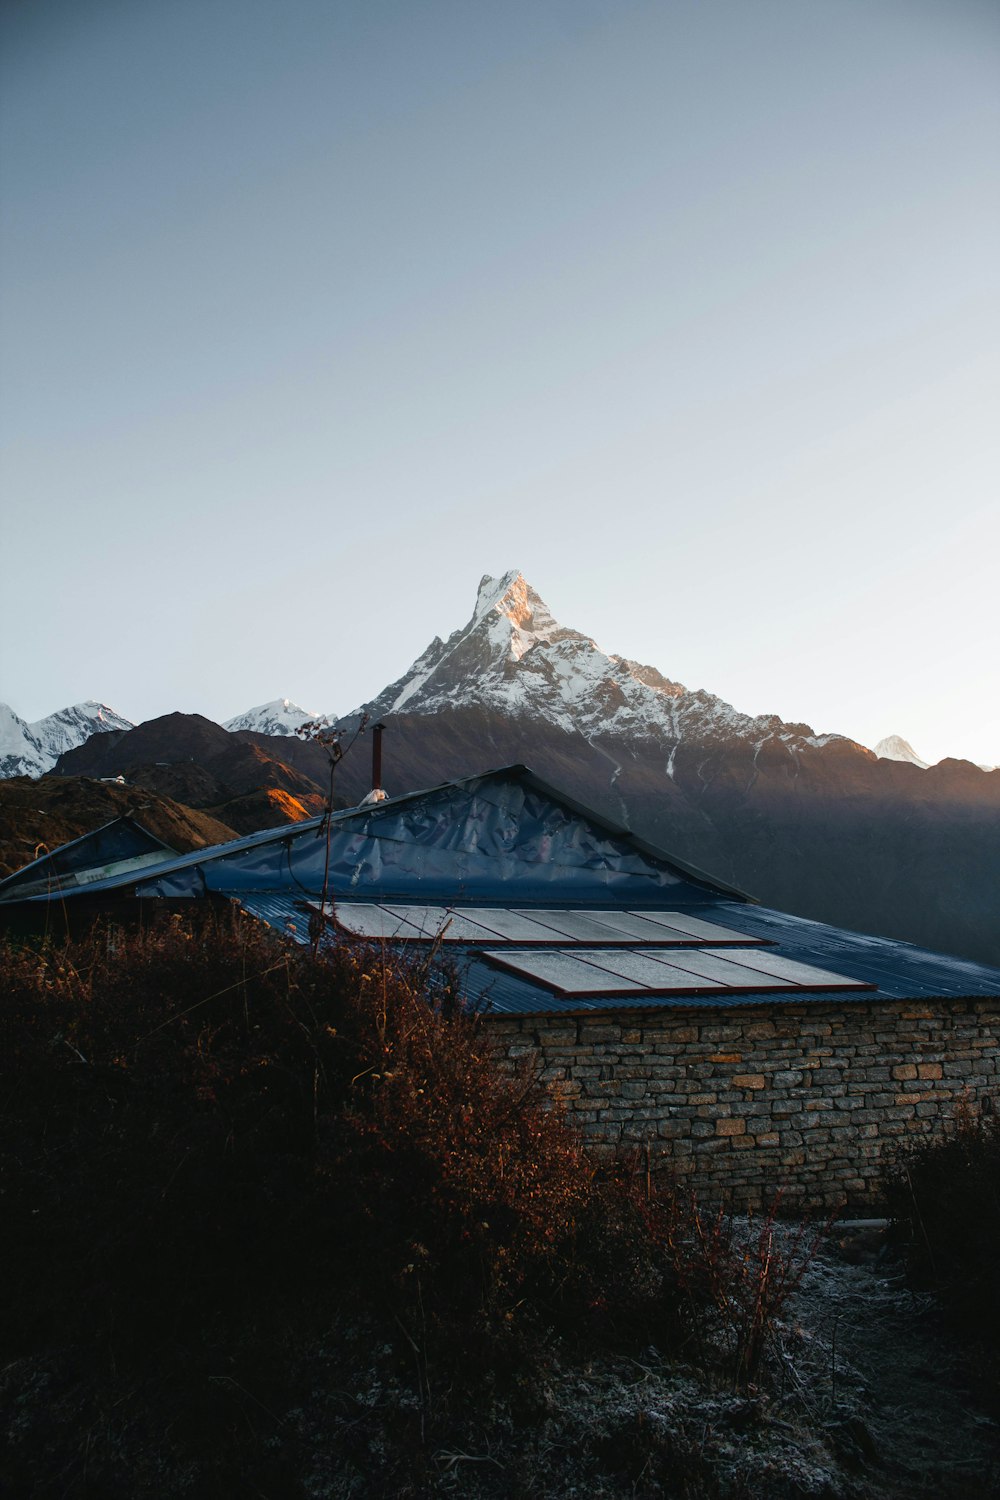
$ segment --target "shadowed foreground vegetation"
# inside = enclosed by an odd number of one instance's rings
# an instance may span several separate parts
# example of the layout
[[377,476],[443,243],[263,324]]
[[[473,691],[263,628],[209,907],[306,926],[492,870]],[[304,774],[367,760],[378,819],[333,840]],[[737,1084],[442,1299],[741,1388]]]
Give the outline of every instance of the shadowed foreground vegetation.
[[[51,1497],[406,1495],[457,1492],[496,1495],[539,1492],[517,1468],[518,1437],[543,1416],[552,1364],[603,1359],[693,1361],[749,1422],[775,1315],[802,1271],[801,1242],[781,1254],[765,1222],[735,1249],[721,1224],[624,1164],[597,1166],[531,1076],[502,1069],[491,1054],[486,1025],[463,1010],[449,974],[397,963],[373,947],[347,947],[317,960],[249,922],[226,918],[189,925],[176,917],[137,935],[102,929],[73,946],[5,949],[0,1010],[0,1164],[4,1211],[0,1321],[0,1493]],[[701,1469],[698,1446],[638,1425],[577,1460],[626,1494],[716,1494]],[[509,1449],[503,1467],[489,1457],[502,1435]]]
[[1000,1122],[992,1106],[979,1115],[961,1104],[950,1127],[900,1156],[886,1176],[886,1196],[896,1238],[904,1249],[910,1281],[916,1288],[932,1292],[941,1307],[944,1321],[978,1352],[974,1363],[979,1391],[1000,1415],[1000,1299],[997,1294],[997,1247],[1000,1242]]

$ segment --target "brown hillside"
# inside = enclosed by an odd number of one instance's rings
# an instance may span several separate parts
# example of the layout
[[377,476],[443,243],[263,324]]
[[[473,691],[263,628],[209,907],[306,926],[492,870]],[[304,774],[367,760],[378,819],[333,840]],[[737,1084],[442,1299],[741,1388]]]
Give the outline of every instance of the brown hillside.
[[123,775],[127,781],[193,807],[212,808],[263,790],[277,790],[301,801],[321,794],[322,788],[309,776],[287,764],[278,754],[240,739],[200,715],[175,713],[145,722],[120,737],[100,734],[60,757],[55,770],[58,775],[105,777]]
[[214,813],[242,834],[302,821],[320,814],[325,810],[325,802],[318,794],[296,797],[280,789],[261,788],[256,791],[228,801],[213,809]]
[[8,875],[43,854],[126,813],[167,844],[182,853],[233,839],[236,835],[232,827],[216,818],[139,787],[109,784],[83,777],[49,775],[37,780],[23,777],[0,781],[0,877]]

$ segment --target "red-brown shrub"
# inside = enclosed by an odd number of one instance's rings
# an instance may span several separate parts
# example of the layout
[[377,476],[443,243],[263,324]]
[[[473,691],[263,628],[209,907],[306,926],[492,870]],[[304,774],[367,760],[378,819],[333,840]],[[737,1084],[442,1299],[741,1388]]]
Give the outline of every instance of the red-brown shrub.
[[[346,945],[316,958],[244,918],[228,915],[164,920],[135,933],[98,928],[83,942],[38,948],[7,946],[0,954],[0,1184],[4,1209],[0,1368],[61,1369],[75,1396],[67,1404],[103,1430],[157,1421],[171,1455],[196,1454],[209,1494],[240,1492],[279,1462],[257,1433],[295,1403],[304,1350],[322,1346],[349,1385],[373,1344],[397,1350],[420,1400],[389,1469],[413,1467],[456,1403],[481,1406],[488,1383],[528,1389],[554,1332],[576,1347],[656,1344],[665,1353],[723,1310],[725,1327],[748,1327],[755,1344],[734,1349],[744,1380],[764,1336],[751,1278],[740,1273],[721,1234],[705,1239],[695,1206],[669,1191],[656,1193],[624,1163],[596,1165],[531,1073],[511,1073],[492,1053],[488,1023],[462,1009],[458,978],[365,945]],[[97,1462],[90,1438],[75,1447],[25,1449],[0,1475],[12,1492],[84,1494]],[[294,1446],[266,1492],[297,1494]]]

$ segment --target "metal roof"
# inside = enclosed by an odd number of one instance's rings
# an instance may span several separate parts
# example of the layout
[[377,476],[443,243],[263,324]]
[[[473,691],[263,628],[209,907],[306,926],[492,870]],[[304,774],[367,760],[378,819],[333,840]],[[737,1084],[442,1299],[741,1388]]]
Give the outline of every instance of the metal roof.
[[[761,907],[720,899],[697,908],[697,914],[776,945],[781,954],[793,960],[832,969],[873,988],[832,992],[800,990],[727,993],[672,997],[660,995],[592,996],[562,1000],[531,979],[493,967],[476,947],[456,944],[448,950],[448,961],[457,967],[469,1003],[493,1016],[581,1016],[619,1012],[651,1012],[659,1010],[725,1010],[792,1005],[837,1005],[915,1000],[1000,999],[1000,970],[925,950],[904,942],[862,935]],[[309,941],[309,909],[304,900],[283,892],[241,892],[235,897],[246,911],[303,944]],[[375,942],[372,951],[426,952],[426,945]],[[331,929],[324,942],[336,942]]]

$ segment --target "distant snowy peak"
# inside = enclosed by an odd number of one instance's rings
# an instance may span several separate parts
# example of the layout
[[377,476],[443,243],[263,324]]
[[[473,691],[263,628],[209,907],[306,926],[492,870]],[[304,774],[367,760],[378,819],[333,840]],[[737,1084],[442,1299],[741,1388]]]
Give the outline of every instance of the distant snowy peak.
[[103,731],[127,731],[135,726],[105,704],[92,700],[87,700],[28,724],[6,705],[0,703],[0,777],[39,776],[51,769],[61,754],[86,742],[92,734]]
[[94,700],[87,700],[76,705],[65,708],[30,725],[32,732],[53,764],[59,755],[84,743],[93,733],[115,731],[125,732],[136,726],[107,705]]
[[0,776],[5,778],[17,776],[38,776],[46,769],[40,748],[32,736],[30,726],[24,721],[6,704],[0,704]]
[[880,740],[873,750],[878,758],[911,763],[922,769],[929,769],[929,764],[921,759],[907,741],[898,735],[892,735]]
[[320,715],[307,711],[287,698],[280,698],[250,709],[223,724],[223,728],[231,732],[241,730],[270,735],[293,735],[302,724],[316,720]]
[[774,738],[800,746],[824,744],[838,736],[815,737],[806,725],[785,725],[776,716],[749,717],[707,692],[691,692],[652,667],[602,651],[590,637],[557,623],[544,601],[518,571],[496,578],[486,575],[480,583],[474,612],[468,624],[443,641],[436,637],[407,673],[364,708],[376,718],[402,711],[431,714],[448,707],[478,707],[514,717],[535,717],[587,736],[653,737],[675,745],[683,739],[705,741],[747,737],[758,743]]

